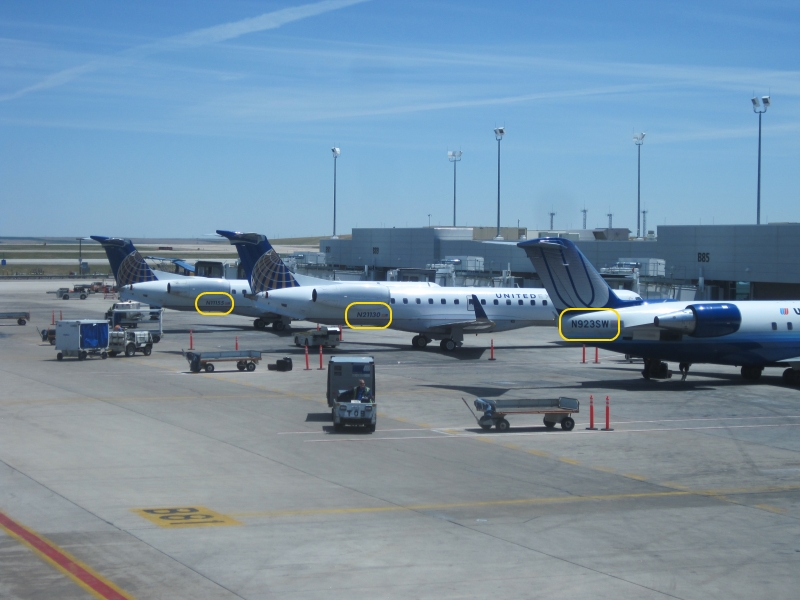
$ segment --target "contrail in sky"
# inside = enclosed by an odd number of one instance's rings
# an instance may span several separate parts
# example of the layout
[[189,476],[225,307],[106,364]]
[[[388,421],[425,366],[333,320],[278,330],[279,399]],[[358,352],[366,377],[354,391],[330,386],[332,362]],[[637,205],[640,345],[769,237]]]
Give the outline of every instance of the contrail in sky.
[[229,40],[248,34],[277,28],[289,23],[365,2],[370,0],[322,0],[324,1],[279,10],[254,17],[201,29],[171,37],[123,51],[114,56],[96,60],[52,74],[39,82],[12,93],[0,96],[0,101],[12,100],[34,92],[53,88],[67,83],[84,74],[116,65],[124,64],[161,52],[197,47]]

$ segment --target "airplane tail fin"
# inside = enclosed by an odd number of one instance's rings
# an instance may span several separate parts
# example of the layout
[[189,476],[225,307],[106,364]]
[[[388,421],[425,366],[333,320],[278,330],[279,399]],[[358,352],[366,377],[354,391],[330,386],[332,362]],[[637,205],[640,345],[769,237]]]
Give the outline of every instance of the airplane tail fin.
[[541,238],[522,242],[518,244],[526,253],[547,290],[551,300],[558,310],[569,308],[620,308],[642,304],[642,300],[621,300],[572,241],[562,238]]
[[244,269],[250,282],[252,292],[256,293],[278,289],[295,287],[299,286],[297,281],[270,244],[266,236],[254,233],[245,233],[217,230],[218,234],[227,238],[237,249]]
[[111,238],[103,236],[91,236],[92,239],[100,243],[105,250],[117,283],[119,287],[131,284],[157,280],[156,276],[136,249],[130,240],[118,238]]

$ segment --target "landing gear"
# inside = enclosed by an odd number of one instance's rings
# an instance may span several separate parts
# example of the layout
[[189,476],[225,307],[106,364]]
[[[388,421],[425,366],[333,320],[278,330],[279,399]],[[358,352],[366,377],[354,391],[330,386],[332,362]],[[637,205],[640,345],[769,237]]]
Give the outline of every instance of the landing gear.
[[254,328],[258,330],[262,330],[266,329],[267,325],[265,321],[260,318],[258,318],[254,320]]
[[285,330],[286,328],[286,324],[281,320],[277,320],[272,323],[272,329],[276,332],[281,332]]
[[679,366],[679,370],[681,374],[681,381],[685,381],[688,375],[689,369],[691,365],[690,363],[680,363]]
[[763,370],[763,366],[741,366],[741,374],[744,379],[749,380],[756,381],[760,379]]
[[440,347],[443,351],[450,352],[454,351],[457,347],[457,343],[452,339],[443,339],[440,343]]
[[800,371],[792,368],[788,368],[782,373],[782,378],[784,383],[790,385],[796,385],[800,384]]
[[412,347],[419,349],[423,349],[426,347],[430,340],[424,336],[418,335],[412,338]]
[[649,358],[644,358],[644,367],[642,374],[645,379],[670,379],[672,376],[672,372],[668,367],[668,363]]

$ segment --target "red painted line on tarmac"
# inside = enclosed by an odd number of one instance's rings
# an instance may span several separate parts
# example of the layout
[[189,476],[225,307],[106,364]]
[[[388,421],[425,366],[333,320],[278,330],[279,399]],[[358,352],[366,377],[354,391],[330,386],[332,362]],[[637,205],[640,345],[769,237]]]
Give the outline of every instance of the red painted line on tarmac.
[[111,583],[92,571],[89,567],[82,564],[50,541],[25,527],[0,512],[0,526],[14,538],[28,546],[43,558],[57,567],[97,597],[110,600],[132,600],[133,596],[124,593]]

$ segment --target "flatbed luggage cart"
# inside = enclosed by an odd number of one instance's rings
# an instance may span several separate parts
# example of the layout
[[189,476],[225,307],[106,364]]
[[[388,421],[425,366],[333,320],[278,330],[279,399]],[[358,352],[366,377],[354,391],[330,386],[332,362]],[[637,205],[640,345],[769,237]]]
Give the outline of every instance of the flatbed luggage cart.
[[563,430],[570,431],[574,428],[575,422],[570,414],[579,413],[579,400],[572,398],[560,397],[553,399],[519,399],[497,400],[477,398],[474,402],[476,410],[484,412],[483,416],[479,417],[474,413],[464,398],[462,400],[476,419],[479,426],[485,430],[489,430],[494,425],[498,431],[507,431],[510,425],[506,417],[507,415],[528,414],[544,414],[544,425],[549,429],[554,428],[556,424],[560,423]]
[[30,318],[30,312],[24,311],[20,311],[16,312],[0,312],[0,319],[5,319],[16,320],[18,325],[26,325]]
[[255,371],[257,363],[261,361],[261,351],[251,350],[243,350],[241,351],[200,352],[186,352],[182,351],[183,356],[189,361],[191,371],[196,373],[203,369],[209,373],[213,372],[215,368],[213,363],[218,362],[235,362],[239,371]]

